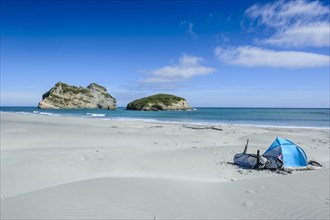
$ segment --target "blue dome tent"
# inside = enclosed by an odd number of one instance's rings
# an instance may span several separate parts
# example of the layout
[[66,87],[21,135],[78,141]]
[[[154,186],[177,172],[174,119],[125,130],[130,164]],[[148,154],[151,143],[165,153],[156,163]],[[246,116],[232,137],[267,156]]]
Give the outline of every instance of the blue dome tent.
[[276,157],[283,161],[283,166],[285,167],[303,167],[308,165],[307,157],[303,149],[292,142],[288,140],[281,138],[276,138],[275,140],[262,156],[266,156]]

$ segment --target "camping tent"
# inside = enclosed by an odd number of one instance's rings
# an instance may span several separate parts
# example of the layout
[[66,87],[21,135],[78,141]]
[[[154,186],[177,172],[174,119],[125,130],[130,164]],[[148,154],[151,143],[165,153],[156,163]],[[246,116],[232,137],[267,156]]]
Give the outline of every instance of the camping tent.
[[303,149],[298,146],[292,142],[288,140],[281,138],[276,138],[275,140],[262,156],[271,156],[276,157],[282,160],[283,162],[283,166],[286,167],[298,167],[307,166],[308,162],[307,161],[307,157]]

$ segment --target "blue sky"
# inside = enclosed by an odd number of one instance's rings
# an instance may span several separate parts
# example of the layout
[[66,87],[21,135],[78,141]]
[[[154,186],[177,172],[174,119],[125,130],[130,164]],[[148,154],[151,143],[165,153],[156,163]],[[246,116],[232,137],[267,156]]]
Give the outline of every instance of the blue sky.
[[329,107],[329,15],[329,1],[240,1],[236,0],[172,1],[132,1],[86,1],[57,1],[1,0],[1,105],[28,106],[36,106],[41,99],[42,95],[59,81],[78,86],[86,86],[93,82],[107,87],[110,94],[117,98],[118,106],[124,106],[132,100],[157,93],[169,93],[185,97],[192,106],[217,107]]

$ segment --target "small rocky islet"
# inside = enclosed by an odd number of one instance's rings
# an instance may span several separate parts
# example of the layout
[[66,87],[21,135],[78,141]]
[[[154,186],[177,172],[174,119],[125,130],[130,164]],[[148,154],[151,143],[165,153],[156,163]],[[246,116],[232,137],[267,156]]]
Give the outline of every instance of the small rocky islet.
[[129,103],[126,108],[128,110],[158,111],[163,110],[190,110],[192,109],[184,98],[168,94],[158,94],[154,95],[135,100]]
[[[58,82],[50,90],[43,94],[42,101],[38,104],[38,108],[43,109],[104,109],[113,110],[117,108],[116,99],[108,93],[106,88],[93,82],[85,88],[80,86],[81,87],[72,86],[62,82]],[[135,100],[129,103],[126,108],[127,110],[148,111],[179,110],[190,110],[192,109],[184,98],[168,94],[157,94],[154,95]]]
[[112,110],[117,107],[116,103],[116,99],[108,93],[106,88],[95,83],[91,83],[87,88],[81,87],[71,86],[63,82],[59,82],[52,88],[42,96],[42,101],[39,103],[38,108],[43,109],[78,109],[82,108],[91,109],[99,109],[97,108]]

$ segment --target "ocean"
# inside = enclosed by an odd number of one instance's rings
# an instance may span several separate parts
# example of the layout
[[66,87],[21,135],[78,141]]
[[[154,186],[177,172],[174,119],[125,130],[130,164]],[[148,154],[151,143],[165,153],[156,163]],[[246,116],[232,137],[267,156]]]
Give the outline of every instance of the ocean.
[[50,117],[63,116],[70,116],[91,118],[109,120],[109,119],[120,120],[131,120],[154,121],[173,123],[202,124],[203,125],[220,125],[224,124],[262,126],[291,127],[302,127],[325,128],[330,128],[330,108],[205,108],[196,108],[190,111],[130,111],[120,107],[112,111],[100,109],[65,109],[51,110],[39,109],[35,107],[0,107],[0,111],[5,112],[11,112],[19,114],[37,114]]

